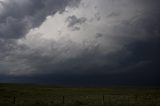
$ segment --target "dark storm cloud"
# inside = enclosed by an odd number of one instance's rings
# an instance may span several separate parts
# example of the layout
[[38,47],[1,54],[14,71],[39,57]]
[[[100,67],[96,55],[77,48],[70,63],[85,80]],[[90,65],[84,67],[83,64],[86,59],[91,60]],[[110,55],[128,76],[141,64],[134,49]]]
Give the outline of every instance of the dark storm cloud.
[[[102,53],[108,50],[104,49],[104,51],[99,50],[101,45],[94,43],[90,43],[85,46],[85,44],[79,45],[71,41],[67,41],[66,42],[64,38],[60,40],[65,42],[59,43],[55,41],[40,41],[38,42],[43,42],[43,46],[47,42],[50,48],[49,49],[45,48],[46,49],[40,48],[33,48],[33,49],[23,46],[14,46],[16,47],[9,46],[10,50],[14,48],[6,57],[8,57],[4,59],[5,63],[0,63],[4,66],[4,64],[8,64],[11,68],[13,65],[11,61],[16,61],[15,64],[20,70],[14,69],[15,74],[23,74],[28,73],[23,70],[29,70],[33,73],[37,73],[41,74],[48,73],[64,73],[69,72],[74,73],[79,73],[83,74],[92,72],[93,73],[107,73],[114,72],[112,73],[118,72],[120,73],[126,71],[130,71],[132,67],[136,67],[142,61],[151,61],[143,59],[136,62],[134,58],[131,62],[128,62],[128,58],[131,58],[135,55],[131,53],[137,50],[133,51],[129,49],[130,47],[125,46],[120,50],[106,54]],[[117,44],[121,45],[130,42],[134,43],[136,39],[142,41],[146,39],[148,43],[151,40],[146,37],[152,38],[153,41],[158,38],[159,40],[159,29],[160,25],[159,20],[159,14],[152,9],[156,8],[156,2],[149,6],[150,1],[144,4],[145,3],[141,1],[139,5],[143,5],[147,11],[142,15],[133,17],[127,20],[121,20],[118,25],[114,27],[112,36],[116,40]],[[42,23],[46,16],[53,13],[53,14],[57,11],[63,11],[66,4],[61,1],[52,1],[48,0],[46,1],[34,1],[27,4],[26,9],[22,9],[14,10],[18,6],[14,4],[12,2],[8,4],[13,5],[13,9],[7,9],[10,12],[3,12],[7,14],[5,17],[11,15],[11,17],[5,20],[10,24],[6,29],[9,30],[7,35],[11,34],[20,33],[19,35],[24,35],[17,31],[19,28],[23,28],[20,31],[24,33],[24,28],[20,26],[17,29],[17,23],[22,21],[13,22],[17,20],[23,20],[25,16],[31,16],[31,19],[38,20],[33,22],[33,26],[36,26]],[[73,15],[67,18],[66,22],[68,22],[68,27],[72,27],[80,29],[76,26],[84,23],[88,20],[83,17],[77,17]],[[106,33],[100,32],[96,34],[95,40],[100,39],[107,39]],[[114,15],[112,17],[116,18],[120,15]],[[78,54],[75,55],[74,53],[77,49]],[[25,64],[20,66],[17,66],[19,63]],[[18,17],[14,20],[13,17]],[[59,46],[64,44],[64,47]],[[46,53],[49,55],[42,55]],[[24,14],[23,11],[27,11]],[[20,14],[17,13],[18,10]],[[114,10],[113,12],[118,12]],[[11,70],[7,68],[6,70]],[[25,24],[21,26],[25,26]],[[57,54],[59,55],[57,58]],[[51,49],[51,51],[48,50]],[[134,2],[137,3],[139,2]],[[2,53],[5,54],[7,53]]]
[[24,36],[29,30],[30,29],[38,26],[45,20],[46,16],[55,14],[58,10],[60,12],[64,11],[65,7],[68,6],[77,6],[77,4],[81,1],[79,0],[8,0],[6,1],[2,1],[0,2],[1,4],[3,9],[1,14],[0,15],[0,38],[11,39],[13,38],[16,39]]
[[[75,0],[69,1],[71,0],[27,0],[26,3],[19,4],[18,0],[13,0],[7,3],[3,3],[4,10],[0,16],[0,45],[3,45],[0,50],[0,59],[1,57],[0,65],[1,69],[0,74],[21,75],[29,75],[32,77],[15,77],[18,79],[11,78],[11,80],[17,82],[23,78],[22,82],[27,82],[27,79],[36,83],[42,82],[47,83],[60,83],[62,84],[67,83],[71,84],[75,83],[84,84],[116,84],[148,84],[159,84],[160,79],[158,77],[160,74],[159,69],[160,71],[160,45],[160,21],[159,23],[160,15],[159,9],[160,0],[128,0],[125,5],[120,5],[124,0],[114,0],[113,5],[113,10],[106,13],[103,10],[94,15],[96,20],[102,24],[109,21],[107,19],[115,20],[112,24],[116,23],[113,27],[112,32],[103,31],[99,30],[95,33],[95,37],[92,42],[90,41],[84,41],[83,44],[79,44],[70,40],[63,38],[59,41],[42,40],[38,40],[38,43],[33,37],[32,39],[36,43],[30,44],[31,48],[25,45],[16,45],[14,40],[7,40],[13,38],[18,38],[22,37],[32,28],[39,26],[45,20],[46,16],[56,13],[58,10],[61,14],[67,5],[72,6],[78,6],[79,1]],[[87,17],[78,17],[75,15],[70,15],[66,21],[69,28],[72,28],[77,31],[81,30],[80,25],[88,22]],[[108,44],[106,48],[101,47],[101,42],[107,42],[113,39],[113,43],[103,43]],[[9,76],[0,77],[4,83]],[[123,9],[134,9],[133,13],[129,12]],[[104,14],[108,14],[106,20],[103,17]],[[114,51],[115,44],[118,49]],[[34,48],[37,42],[39,46]],[[111,49],[112,52],[105,52]],[[97,25],[97,28],[102,27]],[[100,43],[94,42],[95,41],[99,41]],[[102,16],[101,12],[104,12]]]
[[[86,45],[79,45],[73,42],[68,41],[64,42],[63,47],[57,47],[57,42],[53,42],[53,40],[50,45],[52,49],[51,51],[46,50],[38,48],[38,49],[35,48],[34,50],[27,47],[23,46],[22,47],[18,46],[11,52],[7,58],[8,59],[7,61],[5,60],[6,59],[2,60],[7,62],[12,60],[13,61],[15,61],[15,64],[16,68],[12,68],[12,70],[8,67],[8,70],[11,70],[10,73],[15,72],[15,75],[19,75],[20,74],[24,75],[28,73],[29,74],[39,74],[58,73],[67,73],[65,72],[72,73],[87,73],[86,70],[89,71],[88,69],[94,68],[93,65],[97,66],[97,58],[102,56],[99,53],[98,46],[96,45],[84,46]],[[33,68],[29,70],[31,71],[25,71],[26,68]],[[19,69],[21,70],[16,70],[17,67],[21,68]],[[21,63],[20,67],[19,67],[18,63]],[[12,64],[14,64],[9,62],[8,65]],[[42,55],[46,53],[49,55]],[[101,61],[102,58],[101,57],[99,61]],[[77,52],[75,55],[74,52]],[[99,65],[101,65],[100,62]],[[74,72],[72,71],[75,70]],[[58,53],[58,57],[57,55]]]
[[[33,60],[29,57],[34,57],[33,59],[36,59],[36,53],[35,54],[30,51],[25,45],[20,46],[16,44],[18,39],[25,37],[26,33],[31,29],[37,27],[41,25],[48,15],[53,15],[57,12],[62,13],[66,7],[66,6],[73,7],[71,8],[78,6],[79,1],[81,0],[7,0],[5,1],[1,1],[0,4],[0,8],[2,8],[2,10],[0,10],[0,56],[0,65],[1,69],[0,70],[0,74],[3,73],[10,73],[9,70],[13,71],[14,74],[17,70],[21,71],[17,73],[19,73],[23,70],[34,70],[31,67],[33,66],[28,66],[28,61],[32,63],[30,65],[34,62],[30,60]],[[42,62],[48,59],[46,58],[48,57],[44,58],[42,57],[39,61],[40,64]],[[26,51],[26,53],[21,51],[22,50]],[[16,67],[13,70],[12,67]],[[37,57],[41,57],[40,55]],[[21,52],[22,54],[18,53]],[[22,63],[21,65],[19,64]]]
[[[160,8],[158,5],[160,4],[160,2],[159,0],[155,0],[154,2],[151,0],[133,0],[135,1],[131,1],[133,7],[136,7],[137,5],[136,11],[137,12],[133,13],[133,18],[132,16],[129,20],[125,20],[121,21],[120,25],[119,26],[115,26],[115,32],[117,29],[123,34],[130,35],[134,37],[134,36],[138,35],[143,36],[141,35],[155,37],[154,35],[160,36],[159,35],[160,24],[159,20],[160,16],[160,12],[158,11]],[[117,13],[116,8],[113,7],[112,14]],[[114,16],[112,17],[117,17],[118,15]],[[118,14],[121,15],[120,11]],[[116,5],[116,1],[112,1],[115,2]]]

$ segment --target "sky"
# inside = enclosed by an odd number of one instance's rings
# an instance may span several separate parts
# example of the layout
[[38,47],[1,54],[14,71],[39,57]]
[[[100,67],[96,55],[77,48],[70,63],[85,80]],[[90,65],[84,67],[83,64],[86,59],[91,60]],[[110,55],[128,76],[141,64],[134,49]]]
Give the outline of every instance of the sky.
[[31,83],[63,85],[92,85],[96,86],[119,85],[160,85],[160,54],[160,21],[159,23],[160,15],[160,0],[0,0],[0,83]]

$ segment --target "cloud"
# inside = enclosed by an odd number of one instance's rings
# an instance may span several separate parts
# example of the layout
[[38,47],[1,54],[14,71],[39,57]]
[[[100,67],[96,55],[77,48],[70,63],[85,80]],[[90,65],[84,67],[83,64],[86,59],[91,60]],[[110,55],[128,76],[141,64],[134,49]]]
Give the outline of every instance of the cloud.
[[77,17],[73,15],[74,16],[69,16],[66,20],[67,23],[68,21],[68,27],[72,27],[73,29],[80,30],[80,28],[76,25],[80,25],[86,22],[86,18],[85,17],[77,18]]
[[155,11],[159,8],[157,5],[158,1],[154,2],[154,3],[149,0],[146,2],[142,0],[138,1],[126,0],[114,0],[114,3],[110,0],[83,0],[79,1],[75,0],[45,0],[47,1],[39,0],[32,1],[28,0],[24,1],[13,0],[11,1],[3,2],[3,10],[0,16],[0,34],[1,38],[0,42],[2,45],[3,50],[0,54],[1,58],[0,65],[2,68],[0,71],[1,74],[12,75],[24,75],[63,74],[105,74],[114,73],[129,72],[132,68],[137,67],[143,63],[154,60],[144,58],[136,60],[134,56],[135,51],[140,51],[131,49],[135,46],[137,42],[147,42],[146,44],[154,45],[150,41],[150,40],[154,41],[159,38],[160,27],[159,18],[160,17],[159,12]]
[[43,22],[48,15],[52,15],[56,13],[57,11],[61,12],[64,11],[65,7],[68,6],[76,6],[80,0],[41,0],[33,0],[35,1],[29,0],[6,0],[0,2],[0,8],[2,8],[2,10],[0,13],[0,38],[9,39],[16,39],[22,37],[24,37],[27,32],[32,28],[37,27]]

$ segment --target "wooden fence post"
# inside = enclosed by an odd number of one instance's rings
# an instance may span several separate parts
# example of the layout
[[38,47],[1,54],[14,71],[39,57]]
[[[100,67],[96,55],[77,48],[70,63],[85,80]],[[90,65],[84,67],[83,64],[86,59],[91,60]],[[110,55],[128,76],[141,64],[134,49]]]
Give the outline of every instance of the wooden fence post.
[[13,100],[13,104],[16,104],[16,97],[14,95]]
[[104,94],[102,97],[102,105],[104,105]]
[[65,102],[63,101],[65,101],[65,97],[63,95],[62,97],[62,106],[63,106]]
[[135,98],[135,102],[138,102],[138,95],[136,93]]

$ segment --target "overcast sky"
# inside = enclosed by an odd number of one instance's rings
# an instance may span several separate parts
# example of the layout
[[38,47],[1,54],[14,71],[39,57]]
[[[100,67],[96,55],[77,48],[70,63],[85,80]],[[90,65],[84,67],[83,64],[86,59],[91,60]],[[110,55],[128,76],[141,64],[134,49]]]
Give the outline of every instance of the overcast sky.
[[160,15],[160,0],[0,0],[0,82],[6,83],[10,82],[31,83],[41,83],[64,84],[107,85],[122,84],[155,85],[160,85],[160,63],[160,21],[159,23]]

